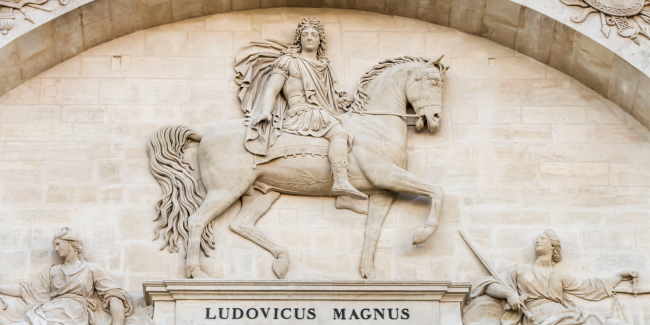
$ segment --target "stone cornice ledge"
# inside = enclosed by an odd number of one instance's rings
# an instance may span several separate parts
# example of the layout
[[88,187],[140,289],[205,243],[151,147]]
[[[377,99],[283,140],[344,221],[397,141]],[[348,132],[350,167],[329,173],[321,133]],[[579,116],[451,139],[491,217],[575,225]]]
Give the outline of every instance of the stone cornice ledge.
[[464,305],[467,300],[471,286],[470,282],[452,282],[447,280],[433,281],[392,281],[348,280],[335,281],[303,280],[259,280],[253,281],[231,280],[196,280],[189,279],[181,280],[143,281],[143,291],[148,304],[158,301],[197,300],[347,300],[352,301],[357,300],[424,301],[458,302]]

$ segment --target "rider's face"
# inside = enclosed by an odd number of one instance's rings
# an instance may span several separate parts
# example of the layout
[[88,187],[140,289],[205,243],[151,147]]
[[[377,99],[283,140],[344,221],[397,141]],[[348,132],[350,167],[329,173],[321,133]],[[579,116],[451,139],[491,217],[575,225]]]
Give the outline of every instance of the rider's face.
[[312,27],[308,27],[302,31],[301,38],[301,45],[303,50],[309,52],[316,51],[320,44],[320,40],[318,31]]

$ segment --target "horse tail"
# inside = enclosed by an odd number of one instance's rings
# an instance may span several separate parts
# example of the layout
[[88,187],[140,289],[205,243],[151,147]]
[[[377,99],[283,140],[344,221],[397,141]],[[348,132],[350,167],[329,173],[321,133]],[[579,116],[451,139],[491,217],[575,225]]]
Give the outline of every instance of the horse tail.
[[[158,239],[162,234],[163,242],[161,250],[168,246],[169,252],[177,252],[180,246],[186,246],[189,238],[188,219],[203,203],[204,197],[199,191],[199,183],[191,172],[195,169],[188,163],[184,161],[183,156],[185,150],[189,144],[188,140],[201,141],[201,136],[186,126],[178,125],[164,127],[151,137],[147,147],[147,152],[150,163],[150,170],[162,189],[163,197],[156,205],[157,217],[154,221],[158,221],[154,240]],[[204,230],[201,237],[201,248],[208,257],[208,247],[214,249],[215,245],[213,239],[212,222]]]

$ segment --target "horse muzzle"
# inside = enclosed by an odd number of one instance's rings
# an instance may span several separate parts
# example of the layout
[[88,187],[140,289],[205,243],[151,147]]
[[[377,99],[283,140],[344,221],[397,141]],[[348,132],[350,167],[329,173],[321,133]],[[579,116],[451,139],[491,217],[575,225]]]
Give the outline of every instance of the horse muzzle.
[[438,131],[440,126],[439,122],[441,117],[442,107],[441,105],[431,105],[416,109],[418,117],[416,121],[416,128],[419,132],[426,127],[427,127],[430,132],[434,133]]

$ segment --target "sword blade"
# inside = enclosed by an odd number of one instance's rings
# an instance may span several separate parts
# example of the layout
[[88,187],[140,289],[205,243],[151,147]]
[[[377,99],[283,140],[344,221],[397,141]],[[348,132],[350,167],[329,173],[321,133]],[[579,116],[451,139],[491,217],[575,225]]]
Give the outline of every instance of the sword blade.
[[614,289],[613,292],[619,294],[617,293],[624,294],[639,295],[650,294],[650,289],[637,289],[637,291],[635,293],[633,289]]
[[[463,231],[464,230],[459,230],[460,235],[484,266],[495,279],[503,288],[512,292],[519,296],[518,290],[507,283],[509,282],[505,282],[498,272],[492,267],[478,247],[473,241],[470,236]],[[523,305],[522,310],[523,314],[534,324],[539,324],[535,318],[525,305]],[[525,298],[521,301],[525,300]]]
[[471,237],[462,230],[459,230],[460,235],[470,248],[475,255],[481,262],[485,268],[489,271],[490,275],[494,277],[497,282],[505,287],[510,290],[517,292],[515,289],[510,286],[502,279],[500,274],[492,267],[485,257],[485,256],[471,238]]

